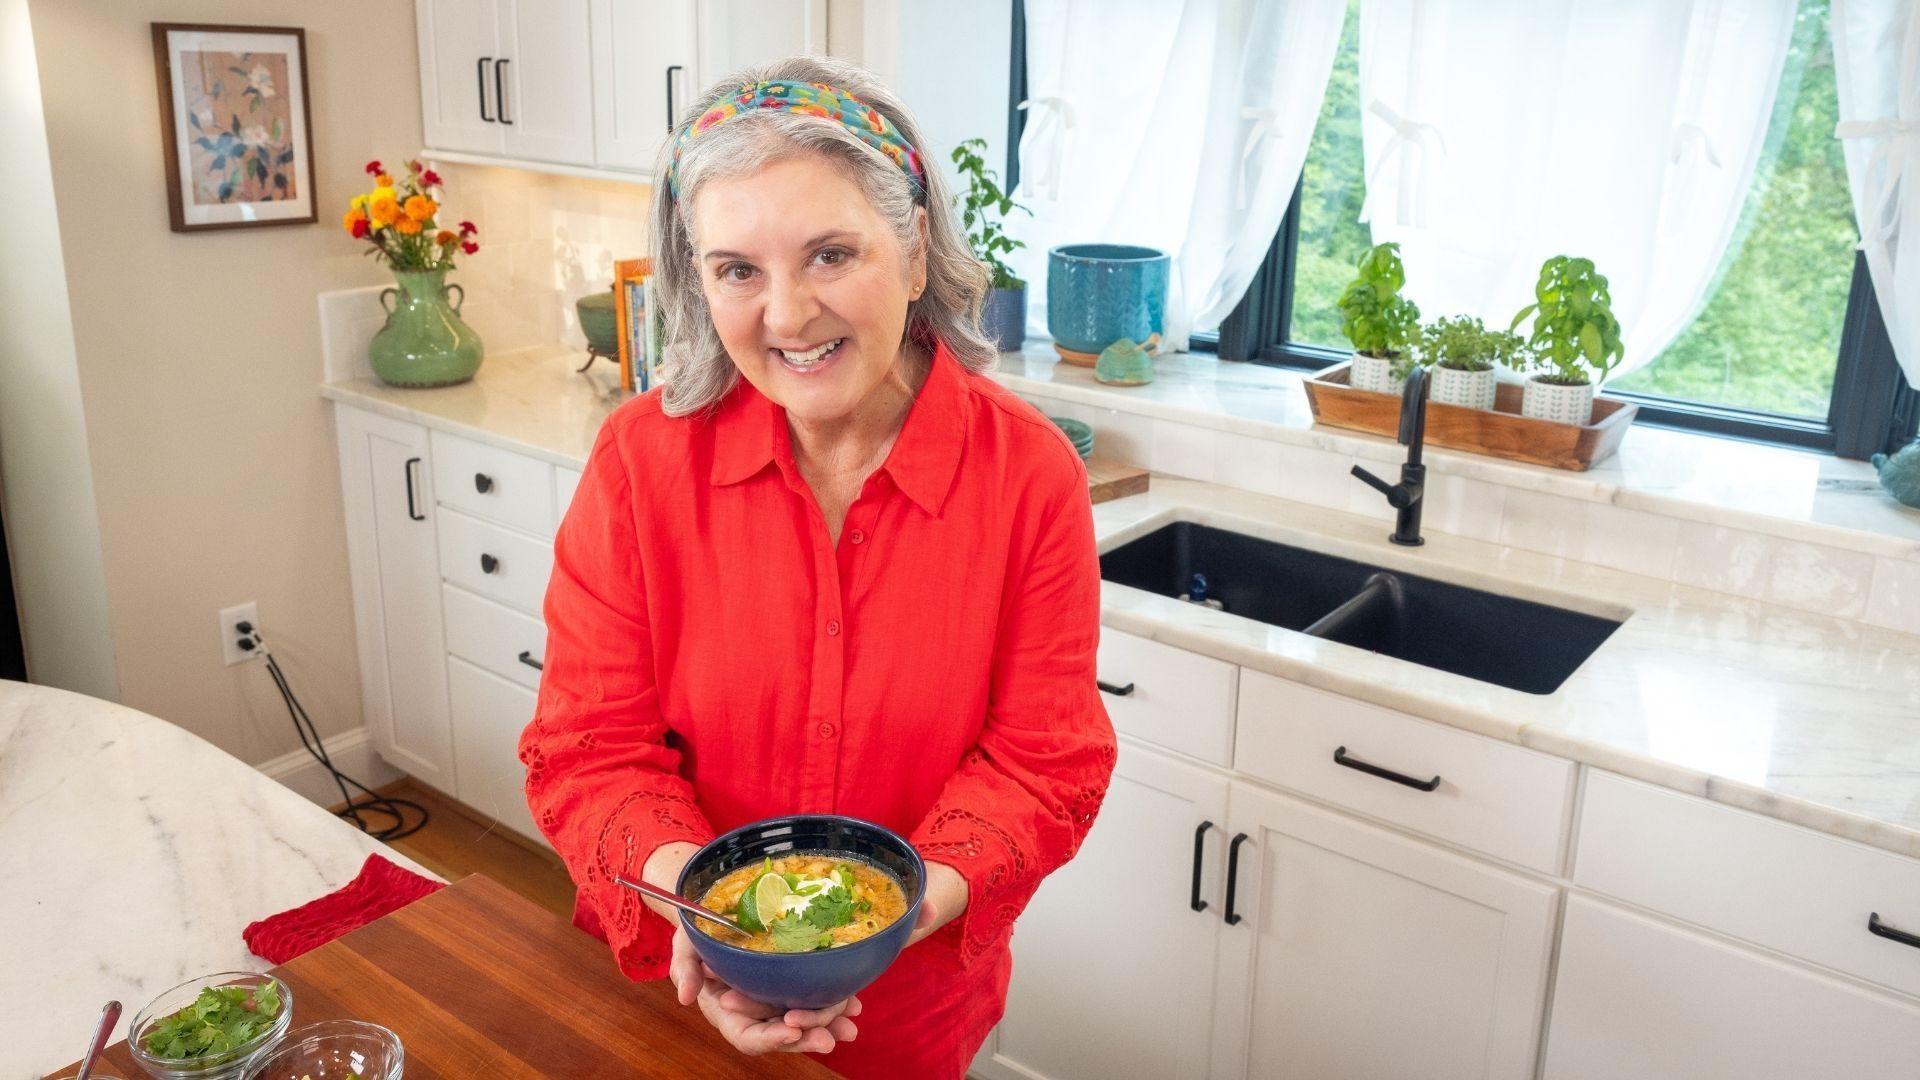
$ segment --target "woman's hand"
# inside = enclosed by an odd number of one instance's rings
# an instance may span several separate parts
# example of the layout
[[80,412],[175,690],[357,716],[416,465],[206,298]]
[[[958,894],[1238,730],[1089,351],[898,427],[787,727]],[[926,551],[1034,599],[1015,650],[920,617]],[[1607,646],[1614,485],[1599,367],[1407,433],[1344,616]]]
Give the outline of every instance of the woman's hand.
[[963,875],[951,866],[943,863],[927,861],[927,892],[922,901],[916,922],[907,943],[911,945],[930,935],[964,912],[969,898],[969,887]]

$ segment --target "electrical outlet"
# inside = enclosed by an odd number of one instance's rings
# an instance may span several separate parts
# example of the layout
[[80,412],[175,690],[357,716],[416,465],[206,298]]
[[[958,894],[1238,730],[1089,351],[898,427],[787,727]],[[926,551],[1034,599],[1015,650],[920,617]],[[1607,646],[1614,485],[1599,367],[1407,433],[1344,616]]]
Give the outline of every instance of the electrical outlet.
[[245,635],[238,628],[238,624],[245,622],[258,631],[260,626],[256,602],[248,602],[244,604],[220,610],[219,617],[222,654],[225,664],[229,666],[256,658],[259,654],[258,650],[249,651],[239,648],[238,643]]

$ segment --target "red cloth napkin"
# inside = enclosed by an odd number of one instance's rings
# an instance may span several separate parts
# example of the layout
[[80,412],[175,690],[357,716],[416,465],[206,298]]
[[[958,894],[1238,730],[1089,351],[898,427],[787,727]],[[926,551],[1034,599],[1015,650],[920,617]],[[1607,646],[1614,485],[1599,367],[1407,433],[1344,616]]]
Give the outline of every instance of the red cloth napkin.
[[445,885],[411,872],[378,855],[370,853],[358,875],[347,886],[292,909],[249,924],[241,935],[253,953],[275,964],[282,964],[425,896],[443,889]]

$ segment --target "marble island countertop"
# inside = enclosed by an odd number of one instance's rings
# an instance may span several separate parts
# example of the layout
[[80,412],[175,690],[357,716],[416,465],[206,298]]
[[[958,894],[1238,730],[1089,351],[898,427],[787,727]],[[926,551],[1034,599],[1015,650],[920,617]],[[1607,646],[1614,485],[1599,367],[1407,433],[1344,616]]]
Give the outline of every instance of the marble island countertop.
[[159,992],[196,975],[232,970],[265,970],[272,965],[250,953],[240,935],[245,925],[346,885],[372,852],[423,874],[429,872],[244,763],[174,724],[110,702],[39,686],[0,680],[0,851],[6,852],[0,914],[6,962],[0,965],[0,1001],[7,1004],[5,1076],[37,1078],[78,1059],[107,999],[121,1000],[125,1012],[111,1042],[123,1038],[132,1019]]
[[[1179,516],[1408,572],[1624,619],[1623,625],[1553,694],[1532,696],[1105,582],[1102,620],[1108,626],[1335,692],[1908,855],[1920,858],[1920,637],[1720,592],[1708,591],[1486,541],[1430,532],[1428,546],[1411,551],[1388,544],[1379,519],[1216,485],[1156,474],[1149,492],[1096,506],[1096,530],[1103,551]],[[323,386],[330,399],[579,468],[600,422],[623,398],[612,386],[610,368],[576,376],[579,352],[557,345],[491,357],[473,384],[443,390],[403,391],[361,378]],[[1877,521],[1854,536],[1905,550],[1904,521]],[[1592,486],[1600,478],[1568,473],[1550,482]],[[1818,510],[1794,524],[1817,528]],[[1379,456],[1400,454],[1383,440]]]

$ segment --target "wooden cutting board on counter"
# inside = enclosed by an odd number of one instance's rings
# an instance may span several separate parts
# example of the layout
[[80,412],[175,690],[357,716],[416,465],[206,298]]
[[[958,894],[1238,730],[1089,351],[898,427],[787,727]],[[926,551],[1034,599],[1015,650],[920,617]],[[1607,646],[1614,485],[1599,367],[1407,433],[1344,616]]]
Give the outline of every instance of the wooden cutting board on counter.
[[1091,502],[1099,503],[1147,491],[1149,486],[1149,474],[1147,470],[1113,462],[1094,456],[1086,462]]

